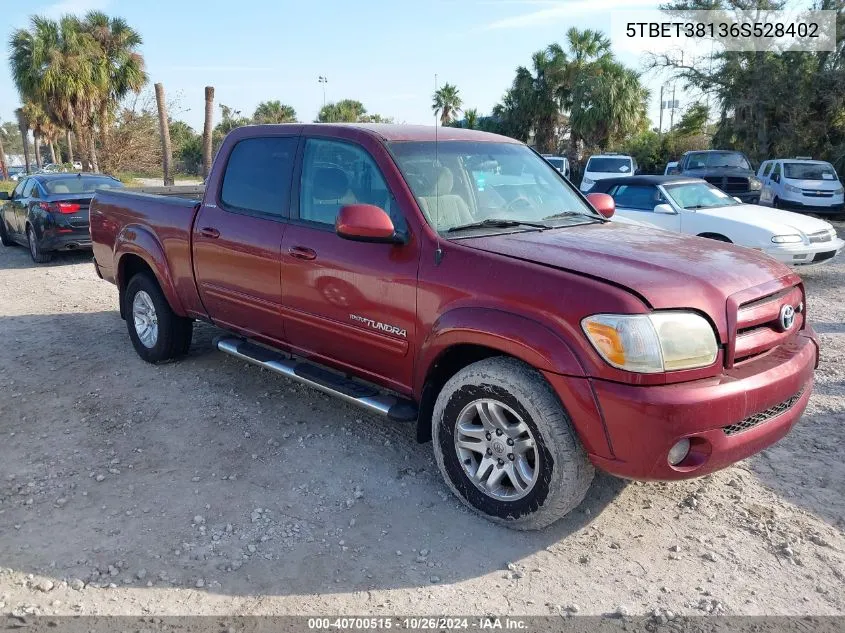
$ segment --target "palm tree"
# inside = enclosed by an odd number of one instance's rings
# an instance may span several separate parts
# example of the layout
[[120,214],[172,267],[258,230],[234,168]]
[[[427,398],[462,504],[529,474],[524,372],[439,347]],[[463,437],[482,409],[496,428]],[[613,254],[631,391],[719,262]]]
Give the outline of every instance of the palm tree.
[[257,106],[253,115],[253,122],[261,124],[279,124],[296,122],[296,113],[293,107],[282,103],[278,100],[262,102]]
[[[51,118],[60,128],[74,131],[76,139],[85,147],[83,140],[88,138],[96,107],[97,84],[92,59],[96,58],[98,45],[82,28],[79,19],[66,15],[57,21],[34,15],[31,19],[31,29],[17,29],[10,38],[12,77],[23,101],[31,100],[39,103]],[[96,163],[96,157],[91,155],[92,141],[88,146],[89,159]]]
[[213,112],[214,94],[215,90],[213,86],[205,86],[205,112],[203,134],[202,159],[202,173],[204,180],[208,177],[210,171],[212,159],[213,125]]
[[2,140],[2,134],[0,134],[0,179],[5,180],[9,178],[8,172],[6,156],[5,151]]
[[[80,24],[81,29],[98,45],[93,50],[93,73],[97,90],[95,96],[101,143],[104,148],[108,148],[108,138],[116,107],[131,92],[138,93],[148,80],[143,56],[136,50],[142,43],[142,37],[121,18],[110,18],[100,11],[90,11]],[[93,136],[89,141],[89,149],[93,154]]]
[[453,84],[445,83],[442,87],[436,90],[433,96],[432,109],[435,115],[439,115],[441,125],[446,125],[455,119],[457,115],[461,110],[462,100],[459,94],[459,89]]
[[27,174],[30,170],[30,159],[28,137],[28,123],[22,108],[17,108],[15,112],[22,140],[25,162],[25,167]]
[[359,101],[351,99],[345,99],[334,103],[328,103],[320,109],[316,122],[326,123],[339,122],[358,122],[364,120],[367,115],[367,111],[363,104]]
[[55,164],[57,162],[54,144],[59,132],[58,128],[53,122],[39,103],[32,101],[27,101],[22,108],[25,117],[33,133],[35,148],[36,162],[41,165],[40,148],[40,144],[39,140],[42,139],[48,143],[50,151],[51,162]]
[[477,108],[472,108],[464,111],[464,117],[465,127],[468,129],[477,129],[479,120],[479,116]]

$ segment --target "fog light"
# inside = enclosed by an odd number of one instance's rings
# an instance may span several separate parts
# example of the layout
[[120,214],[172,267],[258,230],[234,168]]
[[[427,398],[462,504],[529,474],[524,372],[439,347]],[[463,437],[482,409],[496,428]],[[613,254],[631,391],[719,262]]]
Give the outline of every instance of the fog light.
[[677,465],[685,459],[689,452],[690,446],[690,442],[688,438],[684,438],[676,443],[670,450],[667,457],[669,464],[673,466]]

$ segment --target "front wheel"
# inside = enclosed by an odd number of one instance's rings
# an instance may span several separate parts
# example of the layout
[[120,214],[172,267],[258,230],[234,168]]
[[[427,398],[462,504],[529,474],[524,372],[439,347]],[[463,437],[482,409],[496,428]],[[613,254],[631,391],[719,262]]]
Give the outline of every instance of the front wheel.
[[144,273],[139,273],[128,282],[124,298],[126,319],[129,335],[137,354],[146,362],[155,363],[172,359],[186,354],[191,344],[193,323],[190,319],[181,317],[174,313],[155,279]]
[[432,423],[433,446],[437,464],[449,487],[462,502],[491,521],[522,530],[543,528],[564,516],[582,501],[592,481],[594,470],[559,400],[543,377],[534,369],[516,359],[495,357],[467,366],[449,380],[438,395],[434,409]]

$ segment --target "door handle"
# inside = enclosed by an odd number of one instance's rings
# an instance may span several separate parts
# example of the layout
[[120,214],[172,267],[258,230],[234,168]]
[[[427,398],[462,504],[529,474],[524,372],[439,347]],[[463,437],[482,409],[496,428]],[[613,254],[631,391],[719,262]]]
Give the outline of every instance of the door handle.
[[312,249],[306,247],[298,246],[293,247],[289,248],[289,253],[292,257],[303,260],[314,260],[317,256],[316,252]]
[[213,239],[219,238],[220,234],[219,230],[212,227],[204,227],[200,229],[200,234],[205,237]]

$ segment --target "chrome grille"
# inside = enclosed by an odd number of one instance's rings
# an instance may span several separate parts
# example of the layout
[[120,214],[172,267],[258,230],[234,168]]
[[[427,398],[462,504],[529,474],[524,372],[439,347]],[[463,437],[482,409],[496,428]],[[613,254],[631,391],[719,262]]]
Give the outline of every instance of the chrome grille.
[[723,432],[728,436],[732,436],[751,429],[776,417],[786,412],[793,407],[803,394],[805,389],[803,386],[800,391],[788,399],[765,410],[752,415],[737,423],[723,427]]

